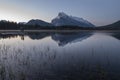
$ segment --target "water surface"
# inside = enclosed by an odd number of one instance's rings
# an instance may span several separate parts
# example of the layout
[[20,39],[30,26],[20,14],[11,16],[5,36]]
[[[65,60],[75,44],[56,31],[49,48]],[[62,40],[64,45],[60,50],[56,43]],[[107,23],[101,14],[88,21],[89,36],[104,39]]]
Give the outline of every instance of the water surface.
[[9,33],[5,33],[1,32],[0,35],[0,79],[3,80],[94,80],[92,79],[99,80],[120,80],[120,51],[120,33],[118,32],[93,32],[84,31],[80,32],[30,32],[24,32],[24,34]]

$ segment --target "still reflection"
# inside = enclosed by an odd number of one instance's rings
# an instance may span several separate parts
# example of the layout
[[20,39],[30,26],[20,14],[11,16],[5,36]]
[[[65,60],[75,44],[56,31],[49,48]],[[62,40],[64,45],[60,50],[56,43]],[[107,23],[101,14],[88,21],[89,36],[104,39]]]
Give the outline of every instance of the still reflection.
[[116,32],[112,33],[112,36],[119,40],[120,40],[120,32]]
[[[35,33],[30,32],[26,32],[23,34],[4,34],[0,33],[0,80],[119,80],[120,72],[120,62],[119,64],[120,58],[120,43],[119,38],[115,36],[120,34],[118,32],[110,33],[86,32],[82,32],[78,33],[79,32],[71,33],[43,33],[33,32]],[[66,45],[70,43],[73,43],[69,45]],[[60,46],[65,46],[63,47],[58,47]]]
[[81,42],[81,41],[86,39],[92,35],[92,33],[86,32],[87,33],[83,32],[78,32],[80,33],[57,33],[53,35],[52,34],[52,39],[56,41],[57,42],[59,46],[63,46],[68,44],[71,43]]
[[39,40],[50,36],[52,39],[53,40],[57,42],[59,46],[64,46],[70,43],[74,43],[79,42],[86,39],[92,35],[94,33],[90,32],[69,32],[55,33],[51,33],[37,32],[26,32],[28,33],[20,34],[2,34],[1,32],[0,37],[1,38],[5,38],[3,39],[10,38],[14,38],[18,36],[20,36],[22,41],[23,39],[24,41],[24,37],[27,36],[31,38],[32,40],[36,40],[34,39]]

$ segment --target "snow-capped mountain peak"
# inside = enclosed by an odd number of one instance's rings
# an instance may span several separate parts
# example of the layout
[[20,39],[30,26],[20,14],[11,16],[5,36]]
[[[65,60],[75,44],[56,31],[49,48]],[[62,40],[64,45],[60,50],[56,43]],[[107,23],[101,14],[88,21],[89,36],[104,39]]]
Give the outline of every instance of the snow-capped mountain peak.
[[94,27],[94,25],[86,20],[82,19],[84,18],[73,17],[75,16],[70,16],[63,12],[60,12],[57,17],[52,20],[52,24],[56,26],[63,26],[68,25],[75,26],[88,27]]
[[65,17],[65,18],[69,16],[63,12],[60,12],[56,18],[57,19],[61,19],[59,18]]
[[68,17],[68,15],[66,13],[62,12],[61,12],[57,15],[60,17]]

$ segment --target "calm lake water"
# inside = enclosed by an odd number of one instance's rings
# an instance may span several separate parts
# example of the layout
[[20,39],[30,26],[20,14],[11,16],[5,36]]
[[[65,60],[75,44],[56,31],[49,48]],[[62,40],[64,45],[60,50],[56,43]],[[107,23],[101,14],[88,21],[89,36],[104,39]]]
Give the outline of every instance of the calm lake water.
[[86,32],[81,31],[83,32],[52,32],[24,32],[24,34],[19,34],[8,32],[10,33],[0,33],[0,80],[120,80],[120,32],[92,32],[84,31]]

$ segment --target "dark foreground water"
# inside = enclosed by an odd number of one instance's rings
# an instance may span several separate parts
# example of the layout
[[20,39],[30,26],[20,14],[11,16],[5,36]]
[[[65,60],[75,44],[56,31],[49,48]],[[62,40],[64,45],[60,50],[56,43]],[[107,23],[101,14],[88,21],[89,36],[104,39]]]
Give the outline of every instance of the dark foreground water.
[[18,34],[10,32],[8,33],[0,33],[0,80],[120,80],[120,33],[118,32],[71,32],[53,33],[43,32],[45,33],[37,32],[26,32],[23,34]]

